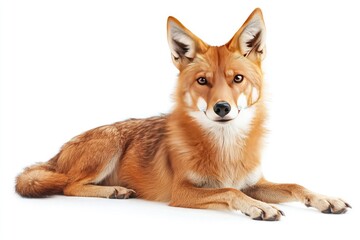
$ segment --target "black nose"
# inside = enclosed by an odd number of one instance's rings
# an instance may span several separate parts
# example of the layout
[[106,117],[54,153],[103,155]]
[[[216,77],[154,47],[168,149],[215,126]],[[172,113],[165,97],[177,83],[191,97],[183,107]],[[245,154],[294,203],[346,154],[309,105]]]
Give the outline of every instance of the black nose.
[[215,113],[221,117],[224,117],[225,116],[230,112],[231,108],[230,104],[224,101],[219,101],[221,102],[217,102],[214,106],[213,109]]

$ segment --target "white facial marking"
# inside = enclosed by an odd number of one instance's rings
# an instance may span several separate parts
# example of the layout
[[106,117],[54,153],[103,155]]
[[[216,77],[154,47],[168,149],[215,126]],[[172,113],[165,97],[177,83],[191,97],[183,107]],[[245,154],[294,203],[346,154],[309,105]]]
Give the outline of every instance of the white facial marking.
[[236,107],[236,106],[231,105],[231,110],[225,117],[225,119],[235,119],[238,115],[239,112],[237,108]]
[[247,107],[247,98],[244,93],[241,93],[239,97],[237,102],[238,108],[239,110],[244,109]]
[[257,89],[255,88],[256,87],[252,88],[252,104],[256,102],[257,101],[259,97],[259,93]]
[[205,100],[201,97],[199,97],[197,104],[198,109],[202,112],[205,112],[207,108],[207,104]]
[[229,77],[233,76],[234,75],[234,71],[232,70],[227,70],[226,72],[226,76]]
[[185,102],[189,107],[192,106],[193,103],[192,100],[190,93],[186,93],[184,99]]
[[[189,115],[196,120],[205,131],[209,132],[214,139],[214,142],[218,143],[222,146],[230,146],[236,142],[235,139],[240,138],[245,138],[250,130],[252,121],[254,117],[256,109],[256,105],[251,106],[253,107],[242,109],[237,117],[231,121],[223,123],[219,123],[215,121],[211,120],[212,119],[203,112],[197,111],[193,111],[189,112]],[[223,150],[226,151],[226,149]]]
[[206,112],[206,117],[211,120],[214,121],[219,120],[222,118],[218,115],[217,115],[212,107],[210,107]]

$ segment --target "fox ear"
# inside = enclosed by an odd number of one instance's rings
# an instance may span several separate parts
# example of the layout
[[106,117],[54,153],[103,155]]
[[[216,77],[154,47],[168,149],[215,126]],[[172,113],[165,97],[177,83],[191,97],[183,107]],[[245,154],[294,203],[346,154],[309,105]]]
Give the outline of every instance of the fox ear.
[[203,53],[208,47],[202,40],[197,37],[192,33],[185,27],[175,18],[170,16],[167,22],[167,32],[168,42],[171,52],[174,65],[179,69],[185,66],[193,60],[197,52]]
[[265,54],[265,41],[266,31],[262,13],[260,9],[256,8],[251,14],[240,29],[237,31],[233,37],[226,45],[230,51],[240,51],[241,54],[253,61],[259,62],[264,58]]

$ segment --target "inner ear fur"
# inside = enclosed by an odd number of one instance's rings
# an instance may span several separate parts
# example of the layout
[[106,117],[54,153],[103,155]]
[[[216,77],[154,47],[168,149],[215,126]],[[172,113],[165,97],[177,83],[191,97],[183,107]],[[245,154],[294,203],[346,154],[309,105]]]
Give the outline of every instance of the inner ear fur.
[[263,18],[262,11],[257,7],[251,14],[239,30],[235,34],[231,40],[226,44],[227,48],[231,51],[238,51],[244,56],[248,58],[253,61],[258,62],[264,58],[265,54],[265,43],[266,31],[265,24]]
[[208,49],[208,45],[206,44],[199,38],[190,31],[175,18],[170,16],[167,22],[167,28],[168,42],[171,52],[172,56],[172,60],[175,66],[179,69],[191,62],[195,57],[197,53],[203,53]]

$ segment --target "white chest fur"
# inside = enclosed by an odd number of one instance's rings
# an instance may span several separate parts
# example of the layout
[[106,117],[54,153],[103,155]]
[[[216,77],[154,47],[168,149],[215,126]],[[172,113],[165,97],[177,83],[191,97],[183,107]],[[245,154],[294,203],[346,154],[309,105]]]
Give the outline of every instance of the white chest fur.
[[240,190],[241,190],[254,185],[259,181],[262,176],[262,172],[260,166],[259,166],[244,176],[227,176],[222,178],[224,179],[217,179],[211,176],[202,176],[195,172],[191,171],[188,172],[187,175],[188,180],[196,186],[200,187],[209,188],[234,188]]

